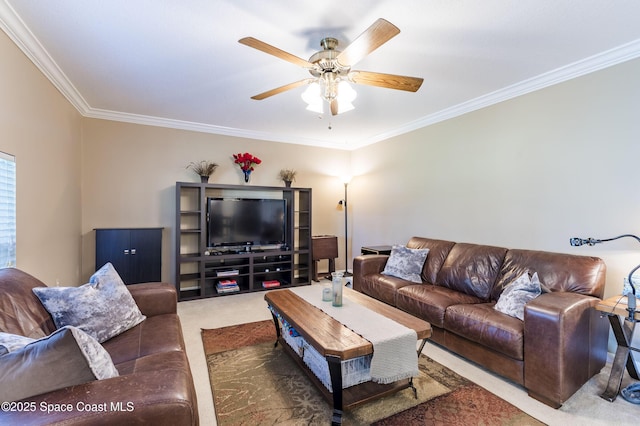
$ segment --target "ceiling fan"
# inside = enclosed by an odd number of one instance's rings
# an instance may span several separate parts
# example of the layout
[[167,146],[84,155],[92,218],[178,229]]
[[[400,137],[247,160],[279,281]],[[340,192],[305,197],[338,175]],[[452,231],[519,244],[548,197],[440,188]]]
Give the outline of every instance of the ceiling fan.
[[241,38],[238,42],[307,69],[313,77],[292,83],[252,96],[252,99],[261,100],[304,85],[318,83],[320,97],[329,103],[332,116],[339,113],[339,100],[341,87],[340,82],[349,82],[392,89],[416,92],[423,82],[421,78],[354,70],[351,67],[382,45],[398,34],[400,30],[394,25],[382,18],[376,21],[343,50],[338,50],[338,40],[329,36],[321,40],[320,44],[323,49],[312,55],[308,61],[291,54],[252,37]]

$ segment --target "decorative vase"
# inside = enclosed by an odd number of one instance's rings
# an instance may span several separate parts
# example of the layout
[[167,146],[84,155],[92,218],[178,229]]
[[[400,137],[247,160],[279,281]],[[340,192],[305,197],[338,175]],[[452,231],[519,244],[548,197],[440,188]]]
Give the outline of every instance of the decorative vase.
[[328,302],[332,301],[332,285],[327,283],[323,284],[322,297],[322,301],[324,301]]
[[285,183],[285,187],[289,188],[290,186],[291,188],[292,182],[293,181],[286,180],[283,182]]
[[332,306],[338,307],[342,306],[343,281],[343,272],[337,271],[331,273],[332,277]]
[[243,170],[244,178],[245,183],[248,183],[250,179],[251,174],[251,170]]
[[209,176],[205,175],[201,175],[200,178],[201,179],[201,183],[208,183],[209,179]]

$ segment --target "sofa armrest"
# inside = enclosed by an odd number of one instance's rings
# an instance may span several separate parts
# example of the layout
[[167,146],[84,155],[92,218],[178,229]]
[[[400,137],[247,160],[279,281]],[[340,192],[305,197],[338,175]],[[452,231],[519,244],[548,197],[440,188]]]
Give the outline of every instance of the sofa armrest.
[[157,315],[168,314],[173,314],[177,313],[177,292],[174,286],[168,283],[158,282],[152,282],[150,283],[135,284],[127,286],[142,314],[148,317]]
[[530,396],[557,408],[605,365],[607,353],[608,323],[595,308],[600,299],[590,296],[568,292],[554,292],[544,294],[525,305],[524,320],[524,352],[525,356],[524,383]]
[[361,280],[364,276],[377,273],[381,273],[383,270],[390,255],[362,255],[354,258],[353,263],[353,289],[359,291],[361,290]]
[[16,410],[0,411],[0,424],[25,425],[113,425],[117,424],[138,425],[148,424],[159,425],[198,425],[197,403],[190,375],[185,371],[177,369],[164,369],[156,372],[147,372],[140,374],[130,374],[108,379],[94,381],[27,398],[16,403]]

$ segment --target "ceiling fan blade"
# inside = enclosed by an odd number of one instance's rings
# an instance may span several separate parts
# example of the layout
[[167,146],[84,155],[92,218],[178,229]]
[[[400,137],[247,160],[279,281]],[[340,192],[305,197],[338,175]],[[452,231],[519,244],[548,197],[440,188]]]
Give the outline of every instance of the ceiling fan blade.
[[279,58],[299,66],[306,68],[312,68],[315,66],[308,61],[268,44],[252,37],[246,37],[239,40],[239,43],[243,44]]
[[257,100],[261,100],[286,91],[296,88],[314,81],[314,79],[305,79],[299,81],[282,86],[262,93],[251,97],[251,99]]
[[352,66],[361,60],[366,56],[401,32],[397,27],[384,19],[381,18],[376,21],[350,44],[338,55],[337,60],[342,66]]
[[349,73],[349,79],[355,83],[405,91],[416,92],[421,86],[423,82],[422,78],[404,76],[372,72],[362,71],[353,71]]
[[330,105],[331,114],[335,116],[336,115],[338,114],[338,100],[334,98],[331,102]]

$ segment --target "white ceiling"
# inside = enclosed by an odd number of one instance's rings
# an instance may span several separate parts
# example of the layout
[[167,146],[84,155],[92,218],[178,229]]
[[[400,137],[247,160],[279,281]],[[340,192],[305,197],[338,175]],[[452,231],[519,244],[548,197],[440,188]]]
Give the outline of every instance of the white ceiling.
[[[0,0],[0,26],[84,116],[269,140],[348,149],[359,147],[640,56],[640,0],[329,0],[317,1],[285,0]],[[354,102],[355,110],[333,117],[307,111],[300,96],[304,86],[257,102],[250,96],[308,77],[307,70],[238,43],[239,38],[251,36],[305,59],[320,49],[319,42],[325,35],[338,38],[343,48],[380,17],[398,26],[402,32],[358,63],[356,69],[425,78],[421,89],[414,93],[355,84],[358,97]]]

